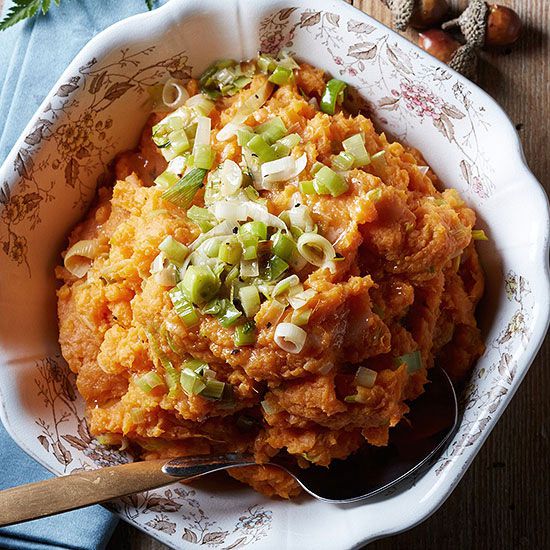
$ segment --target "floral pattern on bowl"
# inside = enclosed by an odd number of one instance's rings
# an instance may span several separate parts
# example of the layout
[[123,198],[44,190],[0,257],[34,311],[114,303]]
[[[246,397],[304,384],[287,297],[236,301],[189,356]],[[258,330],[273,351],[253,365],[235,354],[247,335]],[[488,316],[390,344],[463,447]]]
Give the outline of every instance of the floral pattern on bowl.
[[[258,48],[273,53],[283,48],[349,82],[358,92],[356,98],[384,131],[420,149],[442,180],[458,189],[480,214],[481,224],[492,239],[479,247],[488,278],[488,291],[480,315],[488,347],[461,396],[462,421],[452,442],[426,473],[365,503],[339,507],[302,497],[295,502],[271,501],[231,481],[205,481],[192,486],[178,485],[114,501],[109,507],[129,522],[175,548],[192,548],[198,544],[227,550],[252,545],[258,548],[348,548],[416,524],[435,510],[453,490],[514,393],[540,345],[548,324],[548,214],[546,196],[523,163],[516,135],[502,111],[478,88],[372,19],[341,2],[304,0],[255,2],[202,0],[172,1],[152,14],[133,17],[98,35],[66,70],[0,170],[0,302],[10,314],[0,320],[0,414],[9,432],[26,451],[57,474],[131,461],[127,454],[100,446],[89,433],[72,375],[59,355],[56,339],[53,269],[68,230],[85,210],[115,153],[133,146],[147,115],[147,87],[168,77],[186,78],[199,73],[216,57],[252,57]],[[198,36],[216,36],[216,41],[196,41]],[[176,40],[170,31],[176,24],[181,31]],[[330,522],[332,535],[327,538],[325,525]]]

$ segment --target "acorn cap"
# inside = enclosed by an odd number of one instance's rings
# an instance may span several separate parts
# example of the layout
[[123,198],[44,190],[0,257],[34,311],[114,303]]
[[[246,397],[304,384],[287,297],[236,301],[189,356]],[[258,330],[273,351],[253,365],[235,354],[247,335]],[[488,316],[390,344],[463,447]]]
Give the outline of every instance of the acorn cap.
[[487,27],[489,8],[488,4],[483,0],[470,0],[469,6],[466,9],[458,18],[447,22],[442,25],[442,29],[446,30],[459,27],[465,39],[467,44],[477,47],[482,47],[485,42]]
[[392,25],[398,30],[402,31],[406,30],[415,9],[416,0],[384,0],[384,2],[392,12]]
[[473,79],[476,77],[478,58],[476,51],[476,47],[470,43],[466,43],[456,50],[449,64],[450,67],[468,78]]

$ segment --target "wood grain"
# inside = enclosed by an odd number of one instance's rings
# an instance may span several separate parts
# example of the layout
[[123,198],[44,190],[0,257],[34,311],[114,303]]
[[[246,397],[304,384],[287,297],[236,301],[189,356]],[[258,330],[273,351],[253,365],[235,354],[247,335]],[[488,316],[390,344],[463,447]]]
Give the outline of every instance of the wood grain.
[[[442,508],[424,523],[408,532],[371,544],[368,550],[420,550],[443,549],[509,550],[524,549],[535,550],[550,548],[550,390],[550,340],[547,340],[513,400],[462,481]],[[550,193],[550,157],[548,153],[550,109],[550,58],[548,33],[550,29],[550,2],[546,0],[497,0],[501,4],[511,6],[519,13],[525,25],[523,36],[513,49],[497,53],[484,53],[479,73],[479,84],[501,104],[519,130],[528,162],[535,175]],[[121,522],[107,550],[162,550],[168,548],[126,524]],[[389,12],[379,0],[355,0],[353,4],[386,24],[390,22]],[[467,5],[467,0],[452,1],[455,11]],[[407,32],[410,39],[415,39],[414,32]]]

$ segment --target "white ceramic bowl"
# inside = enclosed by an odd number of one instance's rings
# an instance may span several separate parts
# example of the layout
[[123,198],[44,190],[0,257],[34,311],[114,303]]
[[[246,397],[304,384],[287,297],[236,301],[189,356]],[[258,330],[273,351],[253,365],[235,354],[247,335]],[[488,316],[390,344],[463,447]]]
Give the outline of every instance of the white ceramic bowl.
[[517,135],[503,111],[480,89],[371,18],[340,1],[300,0],[173,0],[155,12],[132,17],[104,31],[87,45],[65,72],[25,130],[0,171],[0,308],[0,411],[3,422],[20,447],[57,474],[109,464],[128,458],[100,447],[89,435],[83,417],[83,408],[58,351],[53,270],[69,229],[85,211],[104,168],[117,152],[134,146],[146,117],[147,87],[172,75],[179,78],[198,74],[212,61],[220,57],[252,58],[259,49],[274,52],[287,46],[303,59],[349,82],[363,95],[377,124],[397,138],[419,148],[446,184],[457,188],[479,214],[481,224],[491,239],[479,245],[487,277],[487,292],[480,311],[487,348],[462,396],[463,419],[455,439],[427,474],[406,486],[363,504],[336,506],[306,498],[293,502],[271,501],[244,487],[202,485],[192,488],[177,485],[117,502],[113,506],[123,518],[173,547],[189,547],[197,543],[230,549],[253,544],[257,548],[347,548],[412,527],[435,511],[454,489],[521,382],[547,331],[549,311],[548,239],[549,225],[547,198],[525,164]]

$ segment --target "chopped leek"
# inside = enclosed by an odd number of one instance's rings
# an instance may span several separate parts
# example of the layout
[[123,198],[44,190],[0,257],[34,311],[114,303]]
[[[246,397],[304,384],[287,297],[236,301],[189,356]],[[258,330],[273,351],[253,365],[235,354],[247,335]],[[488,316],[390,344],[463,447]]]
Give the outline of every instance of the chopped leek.
[[327,166],[323,166],[315,175],[314,180],[314,185],[319,194],[323,194],[322,191],[326,189],[326,191],[335,197],[345,193],[348,189],[348,184],[344,178],[339,174],[335,172]]
[[342,103],[344,98],[344,94],[347,84],[340,80],[336,79],[332,79],[327,82],[321,100],[320,107],[323,112],[333,116],[335,112],[336,105]]
[[154,371],[151,371],[146,373],[135,379],[136,384],[143,392],[150,393],[154,388],[165,385],[162,379],[159,374]]
[[273,281],[279,278],[288,268],[289,264],[281,258],[277,256],[272,256],[269,260],[267,265],[266,274],[268,280]]
[[272,250],[275,255],[284,260],[288,262],[292,256],[296,248],[296,245],[293,240],[283,233],[279,231],[280,232],[275,233],[271,239],[273,241],[273,245]]
[[300,182],[300,191],[305,194],[308,195],[314,194],[316,193],[313,181],[311,180],[305,180]]
[[254,128],[255,133],[261,135],[268,144],[271,145],[287,134],[287,129],[280,117],[274,117],[268,121]]
[[224,305],[224,310],[220,312],[217,316],[220,323],[223,327],[227,328],[235,324],[239,318],[242,314],[229,300],[225,300]]
[[234,335],[234,344],[239,347],[241,346],[252,345],[256,342],[256,336],[255,325],[254,321],[247,321],[244,325],[240,325],[236,327]]
[[359,367],[356,373],[355,378],[355,383],[360,386],[368,388],[372,388],[374,386],[377,376],[377,372],[372,370],[365,367]]
[[239,233],[238,238],[243,250],[242,255],[242,259],[246,261],[253,260],[257,258],[258,249],[258,245],[259,239],[257,235],[247,232]]
[[313,233],[304,233],[299,238],[297,242],[298,251],[308,262],[319,267],[323,266],[328,262],[332,261],[335,257],[335,253],[333,245],[325,238],[320,235]]
[[255,316],[258,312],[260,308],[260,298],[259,293],[257,287],[253,285],[245,286],[239,289],[239,298],[242,307],[246,316],[250,318]]
[[240,226],[239,231],[240,235],[249,234],[257,236],[259,240],[267,240],[267,227],[265,223],[260,221],[252,221],[244,224]]
[[307,324],[312,313],[312,309],[306,307],[302,307],[294,310],[291,317],[291,322],[298,326],[302,326]]
[[200,393],[200,396],[218,400],[222,398],[224,391],[225,387],[225,383],[214,379],[204,381],[205,387]]
[[180,383],[184,391],[189,395],[197,395],[201,393],[206,387],[206,385],[199,374],[193,370],[188,368],[184,368],[181,372],[180,379]]
[[332,163],[333,168],[340,171],[350,170],[353,166],[355,161],[355,157],[346,151],[343,151],[333,158]]
[[156,185],[163,188],[167,188],[175,184],[180,178],[177,174],[166,170],[159,175],[154,181]]
[[423,368],[422,358],[421,354],[419,350],[400,356],[395,359],[395,364],[397,365],[406,364],[407,366],[408,373],[411,374]]
[[291,150],[298,144],[302,141],[300,135],[294,133],[277,140],[272,146],[273,150],[274,150],[277,157],[280,158],[284,157],[290,154]]
[[301,352],[305,343],[308,334],[301,328],[291,323],[284,322],[277,325],[274,336],[274,341],[280,348],[289,353],[296,354]]
[[203,208],[193,205],[187,212],[186,214],[189,219],[198,225],[203,233],[207,232],[215,226],[217,222],[216,218],[205,208]]
[[195,309],[189,300],[186,294],[182,289],[179,283],[176,287],[169,291],[169,295],[177,314],[184,322],[187,327],[195,326],[199,321],[198,315]]
[[162,198],[174,204],[183,208],[187,208],[193,199],[198,190],[202,187],[204,178],[207,172],[207,169],[195,168],[191,170],[176,183],[162,194]]
[[293,73],[291,69],[279,65],[275,67],[275,68],[268,80],[273,83],[280,85],[284,85],[288,83],[292,79]]
[[210,145],[205,145],[195,144],[193,151],[193,166],[196,168],[208,169],[207,170],[211,169],[214,161],[215,155],[214,151]]
[[365,147],[364,140],[363,136],[359,133],[344,140],[342,144],[346,152],[354,158],[354,166],[359,167],[367,165],[371,162],[370,156]]
[[265,54],[259,54],[257,61],[257,65],[261,72],[266,73],[270,73],[274,71],[277,65],[276,61],[271,55]]
[[201,304],[206,302],[213,298],[218,291],[220,286],[219,280],[208,266],[202,265],[190,265],[185,272],[182,280],[178,287],[185,291],[190,300],[195,304]]
[[178,267],[182,267],[183,263],[189,252],[188,247],[178,241],[171,236],[168,236],[160,243],[159,248],[165,254],[169,261],[176,265]]
[[272,148],[261,135],[256,135],[252,138],[251,138],[246,147],[255,155],[256,155],[261,163],[276,160],[276,154]]
[[237,238],[232,236],[222,241],[219,248],[218,257],[220,260],[228,264],[233,265],[237,264],[240,260],[242,252],[242,250]]
[[255,133],[246,127],[237,130],[237,142],[239,146],[243,147],[247,146],[247,145],[251,139],[255,136]]

